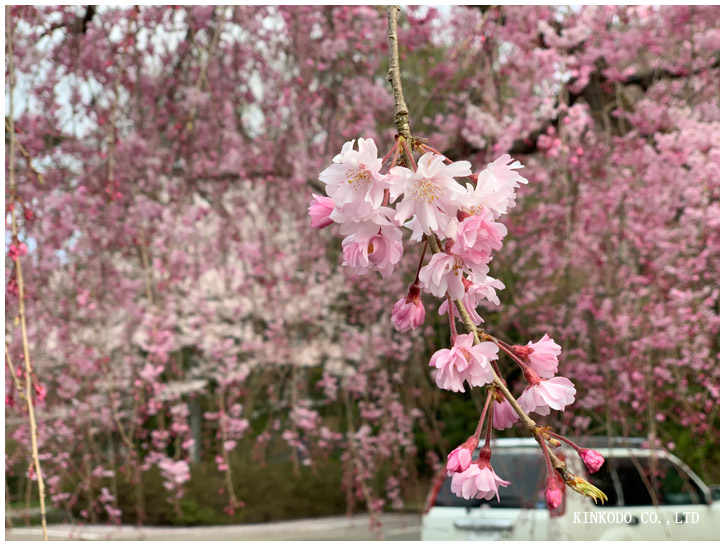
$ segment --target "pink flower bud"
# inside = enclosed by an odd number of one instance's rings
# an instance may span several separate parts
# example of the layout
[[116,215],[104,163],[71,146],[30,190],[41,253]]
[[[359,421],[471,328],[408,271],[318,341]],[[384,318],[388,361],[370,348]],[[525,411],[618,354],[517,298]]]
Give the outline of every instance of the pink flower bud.
[[11,278],[7,285],[7,290],[8,294],[14,295],[18,295],[19,291],[16,279],[14,276],[13,278]]
[[46,389],[43,386],[33,382],[33,386],[36,393],[36,402],[41,403],[44,401],[47,393]]
[[313,194],[313,198],[308,209],[311,220],[311,227],[321,229],[333,223],[330,216],[334,208],[333,198],[320,196]]
[[448,455],[447,468],[448,475],[451,476],[456,473],[462,472],[468,469],[472,460],[472,454],[478,443],[477,437],[471,435],[466,442],[455,449]]
[[596,473],[601,467],[605,461],[604,457],[598,452],[592,449],[580,449],[579,454],[585,464],[587,468],[590,473]]
[[546,480],[547,488],[545,496],[546,498],[547,504],[550,510],[554,510],[559,507],[562,501],[562,490],[559,479],[549,475]]
[[402,332],[419,327],[425,321],[425,309],[420,298],[420,289],[418,283],[414,283],[410,288],[408,295],[404,298],[402,298],[395,303],[392,314],[392,321],[397,331]]
[[28,249],[25,243],[20,243],[18,245],[12,244],[9,246],[8,256],[15,262],[18,258],[27,255]]

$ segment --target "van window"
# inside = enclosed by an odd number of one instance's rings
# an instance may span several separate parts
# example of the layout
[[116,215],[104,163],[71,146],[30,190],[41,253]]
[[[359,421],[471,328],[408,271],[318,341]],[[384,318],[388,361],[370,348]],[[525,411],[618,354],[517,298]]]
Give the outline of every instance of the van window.
[[[696,504],[704,504],[706,500],[703,492],[691,478],[678,466],[666,459],[659,458],[654,460],[639,458],[627,458],[609,459],[604,467],[597,473],[587,478],[605,493],[609,499],[606,505],[611,506],[691,505]],[[621,491],[621,497],[617,494]]]
[[500,503],[494,498],[489,501],[482,499],[473,499],[467,500],[456,496],[451,490],[451,477],[446,477],[442,484],[435,501],[435,506],[441,506],[471,508],[488,505],[494,508],[546,508],[544,493],[545,485],[546,465],[540,452],[523,453],[519,452],[514,453],[500,450],[493,452],[491,463],[496,474],[503,479],[512,482],[509,486],[499,488]]
[[608,500],[605,502],[605,506],[616,506],[620,505],[619,500],[617,476],[614,473],[614,459],[606,459],[605,463],[599,471],[594,474],[590,474],[582,476],[605,494]]

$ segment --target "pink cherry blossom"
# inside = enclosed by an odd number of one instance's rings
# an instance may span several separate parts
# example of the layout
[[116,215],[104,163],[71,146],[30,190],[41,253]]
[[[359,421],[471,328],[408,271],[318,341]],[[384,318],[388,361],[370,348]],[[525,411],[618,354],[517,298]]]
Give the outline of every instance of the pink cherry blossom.
[[488,275],[483,281],[477,282],[472,282],[468,285],[465,279],[463,284],[466,284],[466,292],[468,292],[471,299],[477,303],[484,299],[496,305],[500,305],[500,301],[495,289],[502,290],[506,288],[503,282]]
[[325,197],[313,194],[313,198],[308,208],[311,221],[311,227],[316,228],[323,228],[333,223],[333,220],[330,219],[330,215],[334,209],[334,201],[329,197]]
[[341,226],[341,233],[351,233],[342,241],[343,253],[343,266],[351,266],[357,275],[363,275],[371,271],[379,271],[384,278],[391,275],[395,265],[401,260],[403,254],[402,235],[400,228],[391,224],[382,213],[362,223],[348,223]]
[[604,457],[598,452],[592,449],[580,449],[579,454],[585,464],[587,468],[590,473],[596,473],[601,467],[605,461]]
[[467,217],[459,224],[455,241],[451,248],[451,253],[457,255],[471,268],[475,281],[479,282],[485,279],[488,268],[481,274],[476,266],[486,265],[491,261],[493,251],[501,249],[503,238],[508,232],[504,225],[494,221],[493,216],[490,212],[486,212]]
[[38,403],[44,403],[47,393],[47,391],[45,387],[37,383],[32,383],[35,391],[35,398]]
[[454,300],[463,298],[465,291],[463,279],[464,269],[465,266],[460,258],[446,253],[436,253],[430,260],[426,266],[422,268],[419,274],[421,285],[426,291],[437,297],[444,297],[447,293]]
[[[358,150],[354,150],[354,139],[343,145],[341,152],[333,158],[333,164],[319,174],[319,179],[326,184],[326,193],[333,199],[335,206],[335,212],[352,221],[365,221],[375,214],[382,203],[385,191],[389,185],[387,177],[381,174],[382,159],[377,157],[377,148],[372,138],[359,138],[358,143]],[[342,222],[342,219],[333,215],[333,220]]]
[[459,446],[450,453],[449,453],[447,461],[447,470],[448,476],[452,476],[455,473],[462,472],[468,469],[471,464],[473,451],[474,451],[478,444],[478,438],[471,436],[465,443]]
[[[485,299],[499,306],[500,302],[495,289],[504,289],[505,285],[499,280],[487,276],[483,282],[479,283],[473,283],[467,278],[463,279],[465,290],[464,294],[461,300],[466,310],[475,324],[478,325],[484,322],[483,318],[478,314],[477,309],[478,305],[481,300]],[[440,305],[438,311],[439,316],[448,313],[448,300],[444,299]],[[460,316],[457,307],[453,306],[454,316],[460,320]]]
[[493,427],[500,431],[510,427],[520,419],[518,415],[509,401],[505,399],[499,401],[494,398],[493,409]]
[[465,471],[454,474],[452,480],[451,489],[456,496],[468,499],[474,498],[490,500],[495,496],[500,503],[498,488],[508,486],[511,482],[501,479],[494,471],[488,461],[482,461],[479,459],[468,467]]
[[566,406],[574,401],[576,390],[573,384],[569,379],[562,377],[556,377],[549,379],[542,379],[537,384],[533,384],[526,388],[518,399],[519,405],[528,413],[534,412],[543,415],[549,415],[550,409],[559,410],[563,410]]
[[446,166],[442,156],[428,152],[419,158],[416,173],[404,167],[394,167],[390,172],[390,196],[394,202],[401,194],[404,198],[397,204],[395,220],[402,223],[414,215],[414,219],[410,226],[413,231],[412,240],[420,240],[423,234],[428,235],[435,233],[442,237],[447,237],[455,234],[456,221],[455,217],[461,201],[466,195],[464,188],[453,178],[471,175],[471,164],[467,161],[458,161]]
[[515,190],[528,181],[519,174],[517,170],[524,167],[519,161],[512,162],[513,160],[510,155],[504,154],[491,163],[478,175],[475,189],[467,183],[467,195],[464,201],[465,205],[464,210],[475,214],[482,210],[488,210],[497,218],[515,205]]
[[28,251],[26,244],[21,242],[17,245],[13,243],[9,248],[8,255],[12,261],[16,261],[18,258],[26,255]]
[[498,358],[498,346],[491,342],[483,342],[473,346],[473,334],[464,334],[457,336],[451,349],[442,349],[433,354],[430,361],[430,366],[436,368],[436,383],[439,388],[460,392],[464,391],[463,381],[467,381],[471,387],[483,386],[493,381],[493,370],[489,363]]
[[556,343],[546,334],[536,343],[529,342],[525,348],[527,352],[528,363],[541,378],[550,378],[554,376],[557,370],[559,362],[557,357],[561,354],[561,346]]
[[422,303],[420,297],[420,288],[414,285],[411,288],[407,296],[397,301],[394,305],[391,319],[397,331],[404,332],[419,327],[425,321],[425,308]]

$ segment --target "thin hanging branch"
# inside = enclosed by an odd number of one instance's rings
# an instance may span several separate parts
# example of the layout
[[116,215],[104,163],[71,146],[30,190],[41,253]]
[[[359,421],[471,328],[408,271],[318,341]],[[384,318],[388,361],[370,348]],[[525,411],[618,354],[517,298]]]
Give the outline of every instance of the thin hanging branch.
[[[38,450],[37,427],[32,395],[33,383],[33,371],[30,359],[27,330],[25,307],[25,288],[22,271],[21,257],[17,256],[15,260],[15,267],[18,291],[18,301],[25,370],[25,398],[30,425],[31,447],[33,464],[37,478],[41,517],[42,534],[44,542],[48,540],[47,533],[45,498],[45,488]],[[18,201],[15,174],[15,156],[16,142],[14,122],[14,108],[13,99],[15,82],[14,77],[13,46],[13,29],[10,5],[5,7],[9,97],[9,164],[8,185],[11,203],[15,205]],[[13,243],[18,244],[18,234],[16,212],[16,206],[10,207],[12,239]],[[6,351],[6,359],[10,356]]]
[[[399,61],[398,39],[397,32],[397,15],[400,9],[398,6],[388,6],[388,12],[389,64],[388,79],[391,85],[395,101],[395,124],[400,134],[405,139],[404,144],[412,140],[409,127],[409,114],[403,93]],[[521,407],[500,377],[494,373],[493,383],[502,393],[531,434],[537,439],[541,433],[543,428],[534,421]],[[468,332],[473,334],[474,344],[482,342],[479,332],[461,300],[455,300],[455,305]],[[575,481],[575,476],[568,471],[566,464],[555,455],[548,445],[544,443],[553,467],[557,470],[568,485]],[[426,238],[433,254],[443,251],[435,235]],[[484,341],[494,339],[484,334]],[[449,313],[454,312],[449,308]],[[406,163],[410,162],[409,158]]]

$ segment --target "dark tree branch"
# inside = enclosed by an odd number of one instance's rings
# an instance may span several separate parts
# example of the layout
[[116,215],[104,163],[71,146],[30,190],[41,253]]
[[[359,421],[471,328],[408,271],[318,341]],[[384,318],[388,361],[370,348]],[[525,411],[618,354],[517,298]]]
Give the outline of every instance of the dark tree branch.
[[[566,106],[572,106],[580,99],[584,100],[589,106],[593,113],[600,113],[608,103],[614,99],[614,92],[606,89],[607,80],[602,74],[604,67],[600,62],[600,69],[592,75],[588,84],[579,93],[569,93]],[[713,63],[692,72],[676,72],[659,69],[651,70],[631,76],[623,82],[624,86],[635,85],[645,92],[657,81],[664,79],[677,79],[694,76],[709,70],[719,69],[719,57]],[[555,127],[559,122],[559,116],[557,115],[542,126],[532,131],[525,137],[514,142],[507,152],[511,154],[524,155],[537,152],[537,143],[539,136],[546,133],[549,127]],[[617,120],[610,112],[609,117],[613,120]],[[573,81],[567,83],[568,87]],[[594,117],[599,120],[599,115]]]

